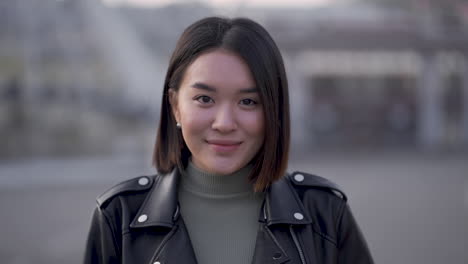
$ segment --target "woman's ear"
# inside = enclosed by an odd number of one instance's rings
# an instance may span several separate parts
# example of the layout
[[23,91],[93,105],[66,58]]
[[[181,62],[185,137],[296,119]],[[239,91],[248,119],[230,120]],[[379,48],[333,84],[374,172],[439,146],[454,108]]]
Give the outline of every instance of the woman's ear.
[[176,122],[180,122],[180,114],[178,109],[177,98],[177,91],[173,90],[175,89],[170,88],[168,91],[169,101],[171,108],[173,114],[176,120]]

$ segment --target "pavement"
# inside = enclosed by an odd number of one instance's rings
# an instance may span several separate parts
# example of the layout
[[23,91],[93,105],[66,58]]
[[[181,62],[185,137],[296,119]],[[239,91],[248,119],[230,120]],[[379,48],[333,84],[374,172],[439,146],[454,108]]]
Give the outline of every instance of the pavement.
[[[389,264],[411,264],[468,263],[468,155],[459,153],[425,154],[414,152],[395,152],[391,153],[376,153],[316,154],[302,155],[290,162],[290,171],[300,170],[324,176],[339,184],[348,195],[351,208],[367,240],[376,263]],[[33,263],[38,264],[81,263],[92,211],[95,205],[95,198],[109,187],[124,179],[153,173],[148,157],[127,156],[39,159],[8,162],[0,161],[0,259],[3,264]]]

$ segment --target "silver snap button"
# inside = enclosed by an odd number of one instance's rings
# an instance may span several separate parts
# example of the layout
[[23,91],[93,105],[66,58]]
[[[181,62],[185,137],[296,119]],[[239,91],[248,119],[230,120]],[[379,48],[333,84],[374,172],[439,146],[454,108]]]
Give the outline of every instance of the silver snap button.
[[142,214],[144,215],[140,215],[138,219],[138,222],[142,223],[143,222],[147,221],[148,217],[146,214]]
[[162,264],[158,261],[157,261],[152,264]]
[[304,216],[300,213],[294,213],[294,217],[298,220],[303,220],[304,218]]
[[147,177],[143,177],[138,180],[138,184],[143,186],[148,184],[149,183],[149,179]]
[[279,252],[278,252],[274,254],[273,257],[274,260],[280,259],[282,256],[283,255]]
[[294,175],[294,177],[295,181],[300,182],[304,181],[304,175],[300,174],[298,174]]

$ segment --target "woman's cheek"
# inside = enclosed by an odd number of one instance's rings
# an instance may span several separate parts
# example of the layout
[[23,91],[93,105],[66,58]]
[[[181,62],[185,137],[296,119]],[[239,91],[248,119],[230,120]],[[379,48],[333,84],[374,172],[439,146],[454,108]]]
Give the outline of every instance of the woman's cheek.
[[246,125],[246,126],[251,132],[256,134],[263,133],[264,131],[264,115],[263,111],[252,111],[254,112],[250,112],[246,115],[244,115],[244,121],[243,121]]
[[210,111],[206,109],[204,109],[200,107],[189,107],[184,110],[182,114],[183,124],[186,128],[191,130],[192,131],[202,130],[202,129],[206,128],[210,125],[209,123],[210,115]]

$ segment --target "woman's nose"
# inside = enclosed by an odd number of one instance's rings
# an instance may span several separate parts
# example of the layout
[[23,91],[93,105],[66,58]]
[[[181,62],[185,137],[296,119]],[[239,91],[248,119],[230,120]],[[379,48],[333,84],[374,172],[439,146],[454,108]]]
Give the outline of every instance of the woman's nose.
[[233,131],[237,129],[237,122],[235,116],[235,110],[230,106],[223,106],[218,109],[216,113],[215,118],[212,124],[212,128],[222,133],[227,133]]

